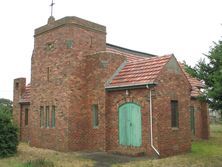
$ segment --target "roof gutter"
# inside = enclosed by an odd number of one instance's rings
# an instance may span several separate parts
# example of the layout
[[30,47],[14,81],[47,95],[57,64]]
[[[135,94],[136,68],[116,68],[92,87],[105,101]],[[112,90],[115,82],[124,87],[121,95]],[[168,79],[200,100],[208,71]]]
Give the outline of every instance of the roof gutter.
[[143,88],[147,88],[147,85],[154,86],[158,84],[155,82],[149,82],[151,83],[136,84],[123,85],[117,86],[108,86],[104,88],[108,91],[111,91],[122,90],[131,89],[136,89]]

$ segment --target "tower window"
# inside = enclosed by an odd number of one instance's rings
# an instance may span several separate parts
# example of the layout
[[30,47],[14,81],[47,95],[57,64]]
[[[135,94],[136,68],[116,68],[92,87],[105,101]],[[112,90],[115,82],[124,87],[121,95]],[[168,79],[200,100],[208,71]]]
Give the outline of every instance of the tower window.
[[46,112],[45,110],[46,114],[46,120],[44,121],[46,121],[45,125],[48,129],[49,125],[49,106],[46,106]]
[[93,38],[94,37],[90,36],[90,48],[92,48],[93,42]]
[[44,125],[44,107],[42,106],[40,106],[40,127],[43,127]]
[[18,90],[19,86],[19,84],[20,83],[16,82],[15,87],[16,90]]
[[94,129],[95,128],[99,126],[98,112],[98,104],[93,104],[92,106],[92,110],[93,124]]
[[49,81],[50,69],[51,68],[47,67],[47,81]]
[[54,42],[50,42],[46,44],[45,49],[47,51],[53,51],[55,48],[55,43]]
[[52,106],[51,113],[51,127],[55,127],[55,122],[56,124],[55,120],[56,122],[56,107],[54,106]]

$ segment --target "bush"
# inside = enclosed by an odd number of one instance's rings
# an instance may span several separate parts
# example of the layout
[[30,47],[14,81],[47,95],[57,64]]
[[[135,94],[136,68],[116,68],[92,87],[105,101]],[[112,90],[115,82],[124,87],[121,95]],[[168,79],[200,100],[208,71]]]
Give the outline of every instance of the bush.
[[0,110],[0,157],[7,157],[12,155],[16,153],[17,152],[18,140],[18,129],[12,122],[12,118],[10,113],[6,112]]
[[0,98],[0,111],[6,112],[10,112],[12,115],[13,105],[12,107],[13,102],[12,101],[8,99]]
[[45,160],[44,158],[39,158],[41,159],[31,160],[29,161],[24,164],[24,167],[54,167],[54,166],[53,162]]

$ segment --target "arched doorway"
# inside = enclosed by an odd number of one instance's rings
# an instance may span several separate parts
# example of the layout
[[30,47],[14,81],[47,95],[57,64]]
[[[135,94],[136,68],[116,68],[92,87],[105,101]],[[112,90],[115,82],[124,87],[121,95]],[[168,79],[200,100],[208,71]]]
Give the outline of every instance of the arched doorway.
[[127,146],[133,146],[137,147],[141,146],[142,140],[141,121],[141,107],[138,105],[134,103],[125,103],[119,107],[119,144]]

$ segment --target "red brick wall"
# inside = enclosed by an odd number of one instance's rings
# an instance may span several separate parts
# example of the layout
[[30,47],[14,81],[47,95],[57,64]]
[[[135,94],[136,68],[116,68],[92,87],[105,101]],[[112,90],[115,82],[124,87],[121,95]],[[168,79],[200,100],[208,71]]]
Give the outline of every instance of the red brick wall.
[[[13,120],[17,125],[20,129],[21,125],[21,105],[19,104],[19,100],[24,92],[25,91],[26,83],[26,79],[24,78],[16,78],[18,79],[14,79],[13,92]],[[19,136],[20,138],[20,135]]]
[[208,106],[206,102],[203,102],[197,99],[191,99],[191,106],[195,107],[194,108],[195,114],[195,137],[198,139],[208,139],[209,137],[209,119],[208,110]]
[[[87,56],[86,63],[86,78],[87,84],[85,88],[86,93],[79,96],[85,96],[85,101],[83,102],[84,108],[80,112],[75,114],[74,120],[70,119],[70,129],[75,133],[71,133],[75,136],[71,136],[70,139],[76,137],[80,138],[80,142],[78,145],[79,149],[96,150],[105,150],[105,127],[106,123],[105,116],[106,112],[105,107],[105,84],[108,79],[112,76],[117,69],[124,61],[125,57],[121,55],[109,52],[98,52]],[[99,114],[99,126],[95,128],[93,127],[92,108],[92,104],[98,104]],[[78,127],[84,130],[82,131],[76,131],[76,124],[82,124]],[[70,145],[70,148],[73,148],[73,145]]]
[[[154,88],[155,92],[153,96],[153,131],[154,145],[160,153],[162,157],[188,151],[191,149],[191,140],[190,123],[189,125],[190,117],[189,113],[190,97],[190,86],[187,80],[184,75],[179,68],[177,72],[169,70],[167,67],[163,69],[161,74],[156,81],[159,84]],[[132,149],[132,151],[141,151],[145,152],[149,155],[155,154],[150,144],[150,136],[149,101],[149,89],[135,89],[129,91],[129,95],[127,96],[125,91],[112,91],[107,93],[106,110],[106,151],[112,151],[125,152],[128,150]],[[138,148],[124,147],[119,145],[118,132],[118,110],[119,106],[126,102],[133,102],[141,106],[142,122],[142,146]],[[179,128],[171,128],[171,100],[178,100],[179,106]]]
[[[106,36],[105,27],[74,17],[67,17],[35,30],[35,41],[32,59],[31,84],[31,114],[30,118],[32,122],[31,127],[31,145],[33,146],[65,151],[69,150],[70,145],[73,145],[72,150],[76,150],[80,149],[79,143],[82,139],[81,137],[86,134],[84,130],[85,116],[86,112],[82,113],[85,107],[83,102],[86,100],[86,82],[85,77],[86,55],[102,50],[105,50],[106,42]],[[39,112],[40,106],[51,106],[54,105],[57,107],[56,116],[56,128],[40,128],[40,114]],[[68,49],[66,44],[67,40],[73,40],[73,46]],[[69,127],[74,125],[75,131],[71,130],[74,127]],[[74,136],[70,140],[69,136]],[[47,73],[49,73],[49,77],[47,77]],[[76,136],[72,134],[76,132]],[[68,123],[73,122],[73,125]],[[81,121],[76,121],[75,119],[79,120]]]
[[27,109],[29,110],[28,113],[28,117],[30,116],[30,105],[28,104],[25,104],[21,105],[21,122],[20,133],[21,137],[20,140],[24,142],[29,142],[30,139],[28,138],[30,137],[29,132],[30,128],[29,130],[29,126],[31,123],[29,117],[28,120],[28,125],[25,125],[25,110]]
[[203,120],[202,125],[202,139],[209,139],[210,135],[209,119],[208,104],[205,102],[201,102],[201,106],[202,112],[201,110],[202,114],[202,122]]
[[[190,86],[187,81],[184,75],[180,70],[176,71],[172,71],[166,67],[158,78],[156,90],[156,97],[153,102],[154,108],[154,116],[156,117],[157,121],[154,120],[158,129],[158,148],[161,152],[161,156],[167,156],[185,152],[190,151],[191,147],[190,117],[189,109],[190,101]],[[171,100],[178,100],[179,120],[179,128],[171,128]]]

